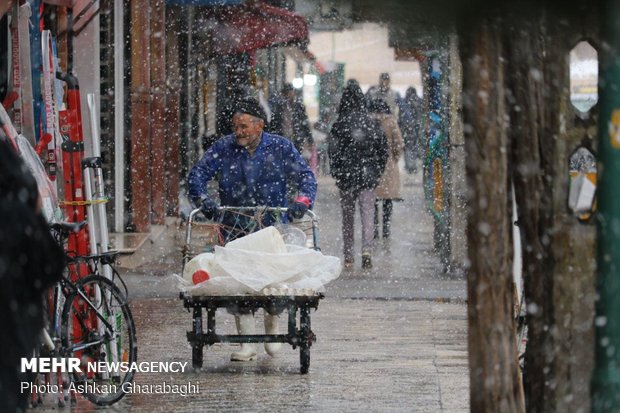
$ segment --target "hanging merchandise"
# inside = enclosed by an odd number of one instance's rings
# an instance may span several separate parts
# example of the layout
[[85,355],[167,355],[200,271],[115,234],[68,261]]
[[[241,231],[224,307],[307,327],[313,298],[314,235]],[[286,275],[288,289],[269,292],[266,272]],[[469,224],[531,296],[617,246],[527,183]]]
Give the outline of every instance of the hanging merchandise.
[[0,101],[6,108],[13,103],[12,102],[11,98],[13,94],[11,93],[12,89],[11,82],[11,35],[10,31],[11,13],[6,13],[8,14],[0,16]]
[[[34,127],[34,141],[38,143],[41,138],[42,126],[43,128],[42,119],[43,106],[41,85],[42,81],[42,75],[41,70],[43,65],[42,58],[41,27],[43,4],[41,0],[30,0],[25,3],[30,3],[31,12],[28,25],[30,44],[30,58],[31,74],[32,78],[30,83],[32,92],[33,113],[32,124]],[[24,77],[21,84],[25,83]]]
[[30,3],[26,2],[25,4],[19,7],[18,16],[19,55],[20,73],[21,132],[34,147],[36,140],[35,125],[33,107],[33,90],[31,60],[30,43],[30,34],[29,30],[31,13]]
[[[83,160],[85,183],[88,187],[93,180],[95,190],[91,198],[93,203],[97,226],[96,232],[98,250],[92,250],[92,241],[91,243],[91,252],[105,253],[109,251],[109,241],[107,220],[106,207],[107,199],[105,195],[105,191],[102,164],[99,133],[97,119],[98,119],[96,106],[95,95],[91,93],[87,95],[87,99],[91,131],[92,151],[93,157]],[[110,266],[104,266],[104,275],[112,280],[112,274]],[[92,169],[92,181],[90,172]]]
[[3,131],[10,143],[13,148],[18,152],[18,148],[16,139],[18,134],[12,123],[12,122],[5,109],[3,105],[0,105],[0,127]]
[[[71,222],[83,222],[86,218],[86,207],[88,203],[85,197],[81,165],[84,154],[84,148],[80,97],[78,81],[74,76],[58,72],[56,76],[67,85],[67,101],[66,108],[59,113],[60,132],[62,136],[62,166],[64,185],[64,201],[60,204],[65,210],[66,219]],[[68,241],[67,252],[72,255],[86,255],[90,253],[87,228],[82,228],[79,232],[71,234]],[[85,266],[78,271],[81,276],[86,275],[88,270]]]
[[58,172],[57,163],[60,155],[61,140],[57,125],[58,112],[54,97],[55,93],[55,85],[54,81],[55,67],[55,61],[53,53],[53,39],[49,30],[43,30],[42,35],[41,46],[43,62],[42,72],[43,76],[43,105],[44,113],[43,128],[40,141],[47,144],[47,153],[46,158],[50,179],[55,182]]
[[[96,168],[96,161],[92,158],[86,158],[82,160],[83,176],[85,200],[86,212],[88,228],[89,249],[94,254],[98,252],[97,242],[98,236],[94,210],[95,200],[93,196],[91,170],[91,168]],[[109,266],[104,266],[105,268]]]
[[[109,251],[108,229],[105,205],[107,201],[105,197],[102,165],[100,153],[100,143],[98,131],[97,116],[94,94],[88,94],[87,99],[91,129],[91,136],[93,157],[87,158],[82,161],[84,176],[84,182],[88,204],[88,221],[91,253],[105,254]],[[112,268],[108,265],[103,265],[102,268],[104,277],[113,280]],[[119,353],[115,347],[111,345],[110,352],[111,359],[115,362],[119,360]],[[95,192],[92,191],[94,182]]]
[[42,203],[42,211],[48,222],[53,222],[59,218],[58,203],[55,187],[49,179],[45,171],[43,164],[31,145],[23,135],[18,134],[7,113],[3,106],[0,104],[0,127],[13,147],[20,155],[30,170],[36,181],[38,190]]
[[39,157],[32,146],[26,138],[21,134],[17,136],[17,142],[20,154],[29,168],[36,180],[42,204],[42,212],[49,223],[61,220],[62,213],[58,208],[58,200],[55,186],[49,178]]
[[52,61],[50,66],[51,72],[51,77],[53,84],[54,113],[55,119],[55,129],[61,144],[62,141],[59,129],[59,111],[64,109],[64,91],[63,82],[56,78],[56,73],[60,71],[60,60],[58,54],[57,40],[55,36],[51,36],[51,41]]
[[5,100],[13,100],[9,107],[12,109],[13,121],[17,133],[22,133],[21,85],[21,77],[20,47],[19,44],[20,42],[18,22],[19,18],[18,15],[19,9],[18,5],[15,4],[10,15],[11,55],[11,84],[10,91]]

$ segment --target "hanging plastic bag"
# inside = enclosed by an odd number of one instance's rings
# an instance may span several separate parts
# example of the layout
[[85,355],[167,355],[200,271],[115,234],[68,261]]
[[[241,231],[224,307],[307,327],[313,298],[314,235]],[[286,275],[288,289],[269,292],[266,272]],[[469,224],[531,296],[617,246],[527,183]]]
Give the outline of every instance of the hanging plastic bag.
[[48,222],[53,222],[58,220],[60,214],[58,206],[58,201],[56,188],[49,178],[41,161],[34,149],[28,141],[23,135],[17,135],[17,144],[19,149],[20,155],[28,167],[37,182],[38,191],[42,201],[42,211]]

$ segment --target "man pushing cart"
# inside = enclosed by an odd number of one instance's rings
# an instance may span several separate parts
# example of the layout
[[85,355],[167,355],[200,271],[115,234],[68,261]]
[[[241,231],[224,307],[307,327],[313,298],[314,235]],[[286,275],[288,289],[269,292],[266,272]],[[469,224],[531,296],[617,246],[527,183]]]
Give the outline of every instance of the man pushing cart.
[[[233,134],[225,136],[214,143],[190,172],[188,179],[189,197],[196,207],[200,209],[207,218],[221,222],[223,241],[228,242],[246,234],[254,217],[246,217],[226,210],[231,207],[269,207],[260,218],[259,227],[301,219],[313,205],[317,188],[315,176],[289,139],[264,132],[266,115],[256,99],[246,99],[238,102],[232,118]],[[227,306],[228,311],[235,315],[238,334],[246,336],[255,334],[255,326],[253,312],[256,308],[249,302],[241,300],[236,306]],[[282,306],[262,306],[265,310],[264,324],[266,335],[278,335],[278,315],[282,310]],[[232,353],[231,361],[246,361],[255,360],[257,356],[256,343],[242,342],[240,351]],[[208,195],[207,186],[212,179],[218,179],[220,205]],[[265,351],[272,356],[281,347],[281,342],[265,342]],[[294,186],[298,194],[290,203],[288,197],[291,192],[290,184]],[[287,212],[283,215],[277,214],[278,207]],[[239,223],[240,219],[247,219],[247,223]]]

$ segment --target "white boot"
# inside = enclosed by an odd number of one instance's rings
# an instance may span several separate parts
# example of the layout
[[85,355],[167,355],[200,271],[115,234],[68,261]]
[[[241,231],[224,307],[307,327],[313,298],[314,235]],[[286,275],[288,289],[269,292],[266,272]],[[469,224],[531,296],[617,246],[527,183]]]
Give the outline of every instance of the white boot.
[[[253,314],[242,314],[235,316],[238,334],[243,335],[248,335],[255,334],[255,323]],[[255,343],[242,343],[240,351],[231,354],[231,361],[247,361],[256,360],[257,356],[256,345]]]
[[[265,312],[264,319],[265,330],[265,334],[269,335],[278,334],[278,316],[273,316]],[[275,356],[276,352],[280,350],[282,343],[277,343],[265,343],[265,349],[267,353],[271,356]]]

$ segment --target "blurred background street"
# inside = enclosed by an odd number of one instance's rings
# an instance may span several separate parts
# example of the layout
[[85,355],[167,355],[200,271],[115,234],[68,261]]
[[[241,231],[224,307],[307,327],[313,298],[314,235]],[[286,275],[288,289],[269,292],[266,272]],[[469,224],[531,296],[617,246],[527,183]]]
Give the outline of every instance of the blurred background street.
[[[403,175],[403,201],[395,205],[393,233],[389,240],[378,240],[373,258],[374,269],[362,272],[359,258],[353,270],[344,270],[341,277],[327,286],[326,297],[312,315],[312,327],[318,339],[312,348],[309,375],[299,375],[299,351],[284,346],[276,358],[268,356],[260,344],[258,360],[246,363],[230,362],[230,353],[236,348],[230,344],[218,344],[206,349],[204,368],[196,373],[191,368],[191,349],[185,337],[186,331],[191,328],[191,314],[184,309],[171,273],[180,273],[180,253],[182,230],[170,225],[133,255],[123,259],[122,274],[129,286],[132,310],[137,323],[139,361],[188,361],[188,370],[182,374],[136,374],[136,382],[141,384],[166,382],[172,384],[199,383],[200,393],[186,396],[170,395],[132,394],[108,410],[145,412],[160,411],[288,411],[309,412],[372,411],[469,412],[469,377],[467,357],[466,281],[457,275],[443,273],[441,264],[432,250],[432,219],[424,209],[420,175]],[[316,210],[321,219],[321,234],[323,253],[341,257],[340,213],[337,193],[331,178],[321,177]],[[222,310],[217,317],[218,332],[234,333],[234,318]],[[77,411],[100,410],[84,400],[80,400]],[[256,322],[258,332],[262,324],[262,313],[257,313]],[[53,402],[45,402],[46,410]]]

